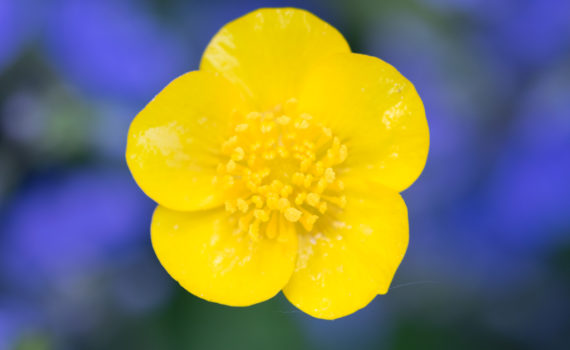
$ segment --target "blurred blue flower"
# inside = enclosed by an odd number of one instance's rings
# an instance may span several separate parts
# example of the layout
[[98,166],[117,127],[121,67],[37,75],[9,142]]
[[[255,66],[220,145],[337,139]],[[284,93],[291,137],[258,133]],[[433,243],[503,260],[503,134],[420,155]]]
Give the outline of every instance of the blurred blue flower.
[[[408,261],[422,260],[436,266],[435,271],[446,271],[455,283],[483,290],[494,290],[501,287],[511,290],[538,283],[544,275],[544,253],[563,244],[569,244],[570,217],[567,212],[570,207],[570,188],[567,183],[570,176],[570,157],[567,151],[570,147],[570,102],[566,96],[570,86],[570,66],[556,68],[542,76],[520,99],[502,143],[495,150],[495,162],[486,172],[486,176],[454,205],[447,208],[437,217],[433,218],[430,230],[422,221],[422,236],[416,239],[418,245],[434,256],[430,257],[415,253],[411,254]],[[438,243],[430,247],[425,243],[426,236]]]
[[516,241],[512,239],[505,239],[499,217],[490,218],[486,216],[488,211],[478,193],[467,197],[457,203],[457,207],[451,208],[445,212],[446,219],[440,219],[438,235],[441,235],[438,255],[440,260],[444,255],[443,263],[438,270],[443,271],[447,270],[449,282],[460,285],[464,288],[478,290],[485,296],[493,295],[487,292],[502,289],[512,290],[521,285],[527,284],[540,279],[544,272],[539,260],[530,258],[525,252],[515,249]]
[[[139,191],[126,171],[120,172],[96,169],[84,169],[37,180],[28,187],[16,194],[3,216],[2,244],[0,250],[3,271],[0,271],[10,287],[33,287],[25,289],[42,293],[46,285],[55,284],[71,275],[81,275],[92,269],[108,264],[131,251],[146,238],[149,225],[148,219],[153,204]],[[36,286],[43,286],[35,290]]]
[[539,68],[543,65],[554,60],[561,54],[570,50],[570,26],[568,25],[570,13],[570,2],[563,0],[508,0],[506,1],[489,1],[479,2],[474,12],[480,30],[480,34],[489,44],[488,51],[512,64],[524,69],[531,68]]
[[505,145],[492,172],[483,194],[483,215],[487,219],[490,231],[503,239],[508,246],[536,250],[559,243],[563,240],[570,242],[567,233],[570,228],[570,216],[568,212],[570,205],[570,187],[567,182],[570,177],[570,103],[568,96],[570,89],[570,65],[558,69],[554,69],[539,80],[524,97],[516,113],[516,121],[513,125],[510,134],[506,136]]
[[120,313],[141,314],[151,310],[165,301],[170,294],[173,284],[152,255],[148,233],[153,203],[139,191],[125,168],[120,171],[97,168],[85,168],[61,173],[45,174],[25,185],[23,189],[15,193],[0,217],[0,285],[5,292],[19,297],[18,301],[0,293],[0,306],[5,305],[11,309],[20,304],[34,309],[38,325],[35,330],[67,338],[84,335],[106,327],[106,320],[114,314]]
[[138,103],[150,100],[156,92],[177,76],[191,70],[192,53],[189,48],[190,44],[180,38],[171,30],[160,23],[135,1],[93,0],[59,0],[52,6],[45,35],[48,54],[54,62],[59,71],[73,83],[88,92],[100,96]]
[[6,65],[10,64],[24,46],[32,34],[35,27],[33,20],[33,12],[29,10],[32,0],[2,0],[0,3],[0,73]]

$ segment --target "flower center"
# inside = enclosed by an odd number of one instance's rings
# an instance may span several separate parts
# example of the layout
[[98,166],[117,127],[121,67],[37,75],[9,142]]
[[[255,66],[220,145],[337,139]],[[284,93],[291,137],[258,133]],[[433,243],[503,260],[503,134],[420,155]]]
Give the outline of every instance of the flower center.
[[307,232],[312,232],[321,217],[343,209],[346,203],[346,198],[343,193],[344,183],[338,178],[339,166],[347,159],[347,148],[330,129],[315,121],[310,114],[296,112],[296,100],[289,100],[285,105],[276,107],[273,111],[263,112],[252,112],[239,119],[233,128],[232,134],[223,142],[221,150],[226,160],[218,166],[218,173],[214,180],[221,182],[232,198],[225,202],[226,211],[236,216],[238,230],[248,233],[253,239],[258,239],[261,232],[265,232],[269,238],[275,238],[282,225],[287,221],[299,225]]

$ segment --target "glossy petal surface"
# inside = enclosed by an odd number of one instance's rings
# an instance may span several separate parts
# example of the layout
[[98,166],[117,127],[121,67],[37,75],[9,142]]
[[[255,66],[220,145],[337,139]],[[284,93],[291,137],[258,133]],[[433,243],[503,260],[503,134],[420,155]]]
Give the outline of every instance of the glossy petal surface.
[[335,53],[350,52],[349,47],[342,35],[334,28],[314,15],[304,10],[289,8],[280,9],[262,9],[252,12],[225,25],[213,38],[203,54],[200,70],[219,72],[233,83],[240,87],[249,95],[260,110],[270,109],[297,95],[299,87],[307,71],[322,58]]
[[294,269],[297,250],[297,238],[291,225],[282,225],[277,239],[269,239],[262,237],[257,241],[252,241],[248,236],[236,231],[236,222],[231,222],[222,210],[200,211],[187,213],[174,211],[159,206],[154,213],[151,230],[153,247],[160,261],[169,274],[191,293],[206,300],[233,306],[246,306],[269,299],[279,292],[288,281]]
[[339,54],[321,63],[309,74],[299,99],[300,109],[326,122],[332,128],[345,137],[349,150],[349,167],[356,169],[364,169],[380,183],[397,191],[402,191],[411,185],[423,170],[426,161],[429,145],[429,133],[423,105],[412,84],[393,67],[377,58],[358,54]]
[[317,318],[334,319],[350,314],[366,306],[378,294],[386,293],[392,280],[393,276],[405,253],[408,241],[407,207],[398,193],[358,178],[347,183],[347,191],[350,195],[345,211],[322,228],[322,232],[314,235],[300,236],[298,258],[295,272],[284,290],[285,295],[296,307]]
[[224,194],[221,186],[211,181],[216,173],[216,167],[219,162],[219,148],[232,114],[237,110],[243,110],[243,102],[238,92],[224,80],[209,73],[201,72],[190,72],[174,80],[161,92],[139,113],[130,126],[127,143],[126,160],[137,183],[146,194],[161,205],[177,210],[193,210],[213,207],[222,203]]

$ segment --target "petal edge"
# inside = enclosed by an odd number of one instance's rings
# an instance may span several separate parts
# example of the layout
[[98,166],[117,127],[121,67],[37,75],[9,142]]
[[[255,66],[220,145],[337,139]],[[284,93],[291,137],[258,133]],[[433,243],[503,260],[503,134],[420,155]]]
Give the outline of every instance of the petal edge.
[[393,67],[387,63],[375,57],[359,54],[350,53],[335,55],[324,60],[309,73],[306,80],[299,99],[299,109],[323,120],[340,135],[345,137],[349,152],[348,167],[366,171],[381,184],[400,192],[410,186],[421,173],[426,163],[429,147],[429,132],[423,104],[413,85]]
[[[220,186],[212,182],[220,158],[216,154],[219,150],[230,116],[237,110],[245,110],[244,102],[238,91],[223,79],[210,73],[195,71],[178,77],[165,87],[132,121],[128,133],[126,152],[126,160],[132,175],[139,186],[147,195],[160,204],[172,209],[185,211],[211,208],[222,204],[223,194]],[[222,99],[226,103],[218,103]]]
[[292,229],[281,233],[279,240],[263,238],[256,242],[252,241],[246,234],[235,232],[235,224],[230,221],[223,210],[212,210],[204,212],[177,212],[158,206],[153,216],[151,231],[152,244],[158,259],[169,274],[191,293],[206,300],[231,306],[247,306],[267,300],[277,294],[288,281],[294,269],[297,247],[297,237]]
[[301,80],[312,65],[323,57],[340,52],[351,52],[348,44],[342,35],[333,27],[308,11],[294,8],[264,8],[249,13],[225,25],[212,39],[204,52],[200,66],[201,70],[218,72],[242,89],[254,100],[259,110],[267,110],[297,95]]
[[332,229],[312,237],[300,238],[296,269],[284,290],[285,295],[292,304],[315,318],[334,319],[345,316],[363,308],[374,299],[376,295],[386,293],[394,275],[406,251],[408,242],[408,226],[406,206],[400,195],[390,189],[368,184],[355,186],[348,184],[347,189],[351,188],[352,194],[344,213],[331,224]]

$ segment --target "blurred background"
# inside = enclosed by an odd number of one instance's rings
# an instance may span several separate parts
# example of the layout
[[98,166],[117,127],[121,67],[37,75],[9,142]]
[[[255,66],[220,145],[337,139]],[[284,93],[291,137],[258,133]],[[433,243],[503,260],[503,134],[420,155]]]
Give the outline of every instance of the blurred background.
[[[540,0],[261,1],[105,0],[0,0],[0,349],[522,349],[570,349],[570,1]],[[432,137],[429,159],[421,178],[403,194],[409,209],[411,239],[409,250],[387,296],[378,296],[368,307],[348,317],[331,322],[313,319],[292,307],[282,295],[250,308],[231,308],[205,302],[183,291],[160,266],[150,246],[149,225],[154,204],[138,189],[125,166],[124,151],[128,125],[137,112],[174,77],[198,68],[200,56],[208,41],[223,24],[258,7],[293,6],[308,9],[338,28],[345,35],[354,51],[377,56],[390,63],[414,83],[425,104]]]

